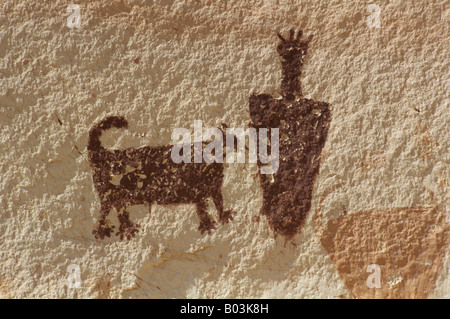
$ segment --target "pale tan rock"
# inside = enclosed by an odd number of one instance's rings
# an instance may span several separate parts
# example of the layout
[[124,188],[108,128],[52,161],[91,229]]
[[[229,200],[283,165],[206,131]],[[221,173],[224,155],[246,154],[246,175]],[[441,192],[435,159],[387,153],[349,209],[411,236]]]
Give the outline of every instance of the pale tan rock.
[[[380,29],[367,27],[367,1],[232,1],[227,3],[208,1],[157,1],[149,6],[140,1],[79,1],[81,28],[67,27],[69,1],[24,1],[2,0],[0,8],[0,298],[243,298],[345,298],[360,297],[450,298],[450,265],[448,241],[449,157],[449,92],[448,9],[445,1],[380,1]],[[94,187],[87,149],[88,135],[92,126],[107,115],[122,115],[130,122],[128,130],[110,130],[103,135],[102,144],[111,149],[170,144],[172,130],[177,127],[193,128],[194,120],[202,120],[205,127],[217,127],[224,123],[231,127],[247,127],[249,121],[248,98],[253,92],[275,95],[281,80],[277,32],[287,33],[290,28],[302,29],[306,35],[314,34],[303,69],[302,90],[305,97],[332,104],[332,119],[312,197],[312,208],[301,233],[288,242],[272,233],[265,217],[259,213],[263,201],[255,164],[226,164],[222,190],[225,208],[237,211],[234,220],[205,235],[196,230],[199,222],[194,205],[158,206],[136,206],[130,209],[132,220],[142,226],[131,241],[121,241],[115,236],[100,241],[91,234],[100,210],[100,201]],[[404,273],[394,273],[392,268],[381,268],[382,290],[364,287],[369,273],[342,275],[340,262],[372,264],[363,254],[343,256],[347,231],[370,236],[378,227],[362,232],[360,219],[366,215],[371,224],[396,222],[404,216],[412,230],[425,229],[424,243],[438,234],[442,240],[407,258],[424,257],[417,272],[409,262]],[[341,241],[324,246],[321,226],[339,218],[356,228],[338,233]],[[80,268],[81,288],[69,288],[67,268],[74,264]],[[394,242],[409,240],[405,229],[381,235]],[[214,204],[208,201],[208,212],[217,220]],[[421,268],[433,267],[432,275],[425,278]],[[399,292],[395,285],[399,279],[401,284],[411,288]],[[431,213],[443,216],[434,225]],[[118,227],[113,211],[109,218]]]

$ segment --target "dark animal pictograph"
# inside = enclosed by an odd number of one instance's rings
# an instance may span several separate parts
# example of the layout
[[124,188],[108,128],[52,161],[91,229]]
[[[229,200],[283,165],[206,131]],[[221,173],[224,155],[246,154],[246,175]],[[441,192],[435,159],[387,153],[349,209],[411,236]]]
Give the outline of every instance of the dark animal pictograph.
[[[131,239],[138,231],[139,226],[130,220],[127,208],[133,205],[148,204],[150,208],[153,203],[162,205],[177,204],[195,204],[200,221],[199,229],[202,234],[206,232],[210,234],[216,223],[207,212],[206,199],[211,197],[218,211],[218,221],[224,224],[233,219],[234,212],[230,210],[224,210],[221,189],[224,176],[224,167],[222,163],[193,163],[174,163],[171,157],[171,151],[174,145],[167,145],[154,147],[130,148],[122,150],[108,150],[101,145],[100,139],[102,132],[111,128],[127,128],[129,123],[122,117],[112,116],[104,119],[90,130],[88,144],[89,160],[93,170],[93,181],[101,202],[100,216],[94,231],[95,238],[101,238],[110,237],[114,232],[114,226],[109,223],[107,216],[113,208],[117,211],[120,226],[115,234],[121,239]],[[190,154],[194,154],[192,144]]]
[[[267,216],[269,224],[275,233],[290,238],[299,232],[311,207],[311,199],[314,181],[319,169],[321,151],[325,143],[331,119],[330,104],[304,98],[301,89],[300,77],[305,56],[312,36],[305,40],[302,39],[302,30],[295,35],[295,30],[290,30],[289,40],[278,34],[281,41],[277,49],[282,59],[282,66],[283,76],[280,92],[282,99],[275,98],[267,94],[253,94],[249,99],[251,126],[255,128],[279,128],[279,155],[280,161],[278,171],[272,175],[266,175],[259,173],[260,180],[263,191],[263,202],[262,213]],[[258,162],[259,167],[263,166],[262,162]]]

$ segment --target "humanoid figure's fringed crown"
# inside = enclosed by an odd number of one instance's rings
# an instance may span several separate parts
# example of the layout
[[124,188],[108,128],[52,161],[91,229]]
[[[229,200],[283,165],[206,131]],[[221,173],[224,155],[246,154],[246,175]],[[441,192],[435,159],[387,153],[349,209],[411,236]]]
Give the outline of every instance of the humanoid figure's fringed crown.
[[302,39],[303,31],[299,30],[296,37],[294,29],[291,29],[288,41],[279,33],[276,33],[282,42],[278,45],[277,50],[282,58],[283,77],[280,94],[286,99],[291,100],[302,97],[300,78],[304,59],[307,53],[308,45],[312,38],[312,34],[306,39]]

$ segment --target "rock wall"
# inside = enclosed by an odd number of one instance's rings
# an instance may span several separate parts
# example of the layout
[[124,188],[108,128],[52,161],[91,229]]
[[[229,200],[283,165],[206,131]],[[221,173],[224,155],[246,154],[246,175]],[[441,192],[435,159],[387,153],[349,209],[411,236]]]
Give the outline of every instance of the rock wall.
[[[238,1],[183,0],[137,1],[125,0],[29,1],[0,0],[0,298],[450,298],[449,155],[449,7],[446,1],[374,1],[316,1],[260,0]],[[316,173],[307,176],[311,194],[298,187],[305,173],[299,163],[297,171],[282,175],[261,175],[259,163],[231,163],[199,169],[186,165],[187,173],[179,173],[178,166],[163,162],[175,128],[194,130],[194,121],[201,120],[204,128],[245,128],[258,125],[250,115],[250,97],[264,93],[276,102],[272,119],[292,104],[306,113],[289,117],[291,121],[309,116],[291,132],[298,133],[313,125],[325,127],[324,144],[312,158],[305,145],[300,155],[318,167]],[[306,47],[294,47],[302,54],[301,91],[283,85],[282,61],[286,61],[278,46],[289,39],[289,29],[303,30],[303,40],[313,35]],[[108,116],[122,116],[129,126],[106,128],[97,136],[104,152],[88,146],[95,125]],[[265,211],[269,196],[263,187],[271,178],[293,196],[284,196]],[[280,134],[280,147],[286,149],[290,137]],[[322,101],[324,109],[314,108],[314,101]],[[329,117],[316,122],[325,109]],[[279,230],[294,224],[288,234]],[[302,211],[301,221],[292,217]],[[295,187],[286,187],[293,178]]]

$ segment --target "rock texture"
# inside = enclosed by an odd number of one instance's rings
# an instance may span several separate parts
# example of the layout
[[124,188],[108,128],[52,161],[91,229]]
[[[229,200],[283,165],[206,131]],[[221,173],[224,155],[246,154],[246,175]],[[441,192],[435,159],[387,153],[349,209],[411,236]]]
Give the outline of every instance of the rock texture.
[[[67,10],[72,1],[28,1],[2,0],[0,8],[0,297],[5,298],[260,298],[450,298],[449,217],[449,79],[448,22],[450,10],[446,1],[377,1],[380,12],[379,28],[373,26],[374,10],[368,10],[368,1],[299,1],[263,0],[235,1],[127,0],[95,1],[79,0],[80,28],[73,25],[75,10]],[[257,164],[224,164],[222,190],[223,210],[236,212],[228,223],[218,223],[211,233],[198,231],[200,219],[195,203],[156,204],[128,207],[127,214],[140,228],[129,241],[116,236],[96,239],[93,233],[102,205],[95,187],[88,152],[89,130],[107,116],[123,116],[128,122],[128,129],[110,129],[101,135],[101,144],[110,151],[169,145],[174,128],[193,129],[194,120],[203,120],[203,127],[249,127],[249,97],[265,92],[275,98],[283,92],[281,64],[277,50],[280,40],[275,34],[287,34],[292,27],[314,37],[309,43],[300,80],[303,98],[329,103],[332,116],[312,191],[311,207],[298,234],[292,237],[277,236],[261,209],[264,202]],[[381,288],[368,288],[368,265],[380,265]],[[216,222],[221,215],[212,199],[207,200],[204,207]],[[119,230],[120,212],[110,211],[110,224]]]

